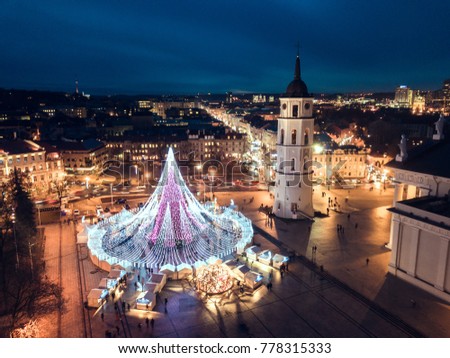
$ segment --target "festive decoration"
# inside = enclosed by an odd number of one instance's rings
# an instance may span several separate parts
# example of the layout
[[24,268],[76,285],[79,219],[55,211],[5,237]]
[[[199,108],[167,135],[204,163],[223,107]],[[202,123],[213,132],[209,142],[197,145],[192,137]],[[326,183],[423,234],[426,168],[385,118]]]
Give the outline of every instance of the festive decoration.
[[141,209],[133,211],[123,210],[119,213],[106,219],[95,225],[87,228],[88,234],[88,246],[92,254],[100,261],[105,261],[111,264],[119,264],[124,267],[135,266],[142,266],[159,268],[164,265],[169,264],[175,266],[183,264],[194,265],[195,261],[207,261],[211,256],[219,258],[231,253],[238,248],[242,249],[251,241],[253,234],[252,224],[248,219],[231,207],[220,207],[214,202],[201,205],[187,187],[178,169],[171,147],[168,154],[166,163],[157,187],[147,202]]
[[209,265],[201,268],[197,276],[197,289],[202,291],[208,294],[217,294],[222,293],[229,290],[233,285],[233,281],[228,269],[220,265]]
[[38,338],[40,337],[40,333],[38,324],[36,320],[30,320],[29,322],[25,324],[22,328],[18,328],[12,331],[10,336],[12,337],[10,338]]

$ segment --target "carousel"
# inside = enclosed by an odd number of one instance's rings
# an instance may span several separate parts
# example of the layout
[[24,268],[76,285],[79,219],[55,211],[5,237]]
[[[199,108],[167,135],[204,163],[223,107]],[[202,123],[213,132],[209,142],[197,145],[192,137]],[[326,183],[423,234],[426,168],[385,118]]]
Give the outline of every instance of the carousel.
[[102,221],[95,225],[86,227],[88,246],[93,263],[103,268],[107,268],[115,264],[125,267],[143,267],[159,269],[168,265],[175,267],[194,267],[197,262],[206,262],[212,258],[221,258],[245,247],[252,240],[253,232],[251,221],[237,211],[233,205],[226,207],[219,207],[216,202],[202,204],[198,202],[187,186],[180,173],[171,148],[170,147],[162,174],[157,187],[149,199],[141,208],[134,210],[125,210]]

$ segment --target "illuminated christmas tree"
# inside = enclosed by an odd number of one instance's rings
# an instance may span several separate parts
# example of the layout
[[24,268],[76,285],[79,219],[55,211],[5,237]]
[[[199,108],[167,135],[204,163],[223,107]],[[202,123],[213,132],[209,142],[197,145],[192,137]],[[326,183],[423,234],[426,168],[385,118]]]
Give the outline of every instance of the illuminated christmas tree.
[[206,260],[212,256],[221,257],[231,253],[238,247],[244,248],[252,239],[253,233],[251,222],[240,213],[229,207],[224,207],[216,213],[215,206],[211,203],[201,205],[190,191],[183,179],[176,163],[172,149],[170,148],[167,157],[166,163],[157,187],[144,206],[139,211],[129,211],[125,210],[93,226],[88,228],[88,246],[92,254],[102,261],[106,261],[110,264],[119,264],[125,267],[132,266],[160,267],[166,264],[170,264],[176,266],[184,263],[191,265],[198,261]]

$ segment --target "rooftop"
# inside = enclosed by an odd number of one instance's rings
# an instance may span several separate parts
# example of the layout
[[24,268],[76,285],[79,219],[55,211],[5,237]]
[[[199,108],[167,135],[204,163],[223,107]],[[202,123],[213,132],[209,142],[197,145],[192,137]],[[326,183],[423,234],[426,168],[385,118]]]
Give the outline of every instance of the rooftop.
[[450,178],[450,166],[446,164],[450,155],[450,141],[429,141],[418,147],[408,152],[408,158],[403,162],[399,162],[394,160],[386,164],[387,167],[394,169],[400,169],[420,173],[432,175],[446,178]]
[[81,141],[59,141],[45,142],[39,143],[45,146],[49,146],[61,151],[92,151],[100,148],[104,146],[104,143],[98,140],[94,139],[88,139]]
[[450,202],[448,197],[437,197],[431,196],[429,197],[423,197],[411,199],[409,200],[401,201],[401,203],[421,210],[426,211],[449,218],[450,218]]
[[7,153],[11,155],[24,154],[32,152],[40,151],[44,151],[44,148],[35,143],[31,141],[16,139],[18,140],[0,140],[0,152],[2,151]]

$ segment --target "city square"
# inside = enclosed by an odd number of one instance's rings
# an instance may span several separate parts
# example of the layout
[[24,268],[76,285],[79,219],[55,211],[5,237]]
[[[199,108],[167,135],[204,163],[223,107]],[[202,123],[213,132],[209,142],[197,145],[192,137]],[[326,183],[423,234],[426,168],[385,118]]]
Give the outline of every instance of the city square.
[[[0,335],[6,343],[5,354],[41,354],[39,343],[46,342],[45,354],[112,355],[127,353],[156,353],[168,358],[175,346],[188,355],[206,346],[217,357],[228,344],[227,355],[320,354],[343,356],[391,354],[393,349],[406,355],[423,355],[450,342],[450,104],[449,48],[448,3],[431,0],[427,6],[407,1],[353,2],[196,2],[55,2],[43,0],[38,4],[5,2],[1,13],[2,43],[0,94]],[[73,339],[89,342],[72,351],[67,343]],[[418,338],[436,338],[420,346]]]
[[[154,311],[125,310],[124,319],[116,320],[113,302],[109,302],[100,310],[83,307],[90,289],[97,287],[98,281],[108,273],[98,270],[88,257],[87,246],[76,244],[74,225],[62,225],[63,237],[67,237],[59,259],[58,224],[49,225],[47,239],[55,238],[46,254],[48,275],[61,276],[67,291],[68,310],[59,317],[60,327],[51,324],[48,336],[91,337],[104,337],[107,330],[116,333],[116,326],[120,327],[121,337],[319,337],[413,337],[418,336],[447,337],[449,327],[436,325],[436,320],[448,316],[448,310],[443,302],[400,280],[387,274],[388,251],[384,246],[389,225],[389,207],[394,190],[371,191],[369,186],[351,190],[347,207],[311,222],[276,221],[272,228],[265,226],[266,215],[259,210],[261,203],[270,202],[269,192],[263,190],[255,191],[215,192],[218,202],[228,203],[231,197],[255,225],[255,242],[263,247],[295,256],[285,277],[281,278],[278,270],[274,273],[273,288],[269,293],[265,285],[253,292],[249,289],[242,295],[236,285],[229,294],[209,297],[198,292],[189,280],[170,280],[162,291]],[[137,278],[134,272],[128,287],[118,301],[134,304],[136,292],[130,283]],[[85,200],[78,205],[81,211],[94,210],[102,198]],[[319,187],[314,190],[315,207],[326,212],[326,200],[319,195],[322,191]],[[349,192],[342,190],[324,190],[327,194],[344,201]],[[343,225],[348,232],[341,235],[336,234],[336,224]],[[146,327],[145,317],[154,318],[154,329]],[[261,268],[266,283],[270,271]],[[140,199],[129,200],[131,206],[139,204]],[[70,277],[74,269],[81,278]],[[289,326],[285,323],[291,321],[294,313],[296,318]],[[366,194],[366,200],[356,199],[362,197],[360,193]],[[317,253],[312,253],[312,246],[317,246]],[[164,298],[168,298],[168,305],[164,307]],[[330,326],[330,318],[337,323]],[[296,240],[300,231],[302,240]],[[418,302],[413,308],[411,300]],[[104,321],[99,317],[104,311]],[[365,258],[371,259],[368,266]],[[358,221],[358,229],[353,228]],[[281,232],[283,239],[278,239]]]

